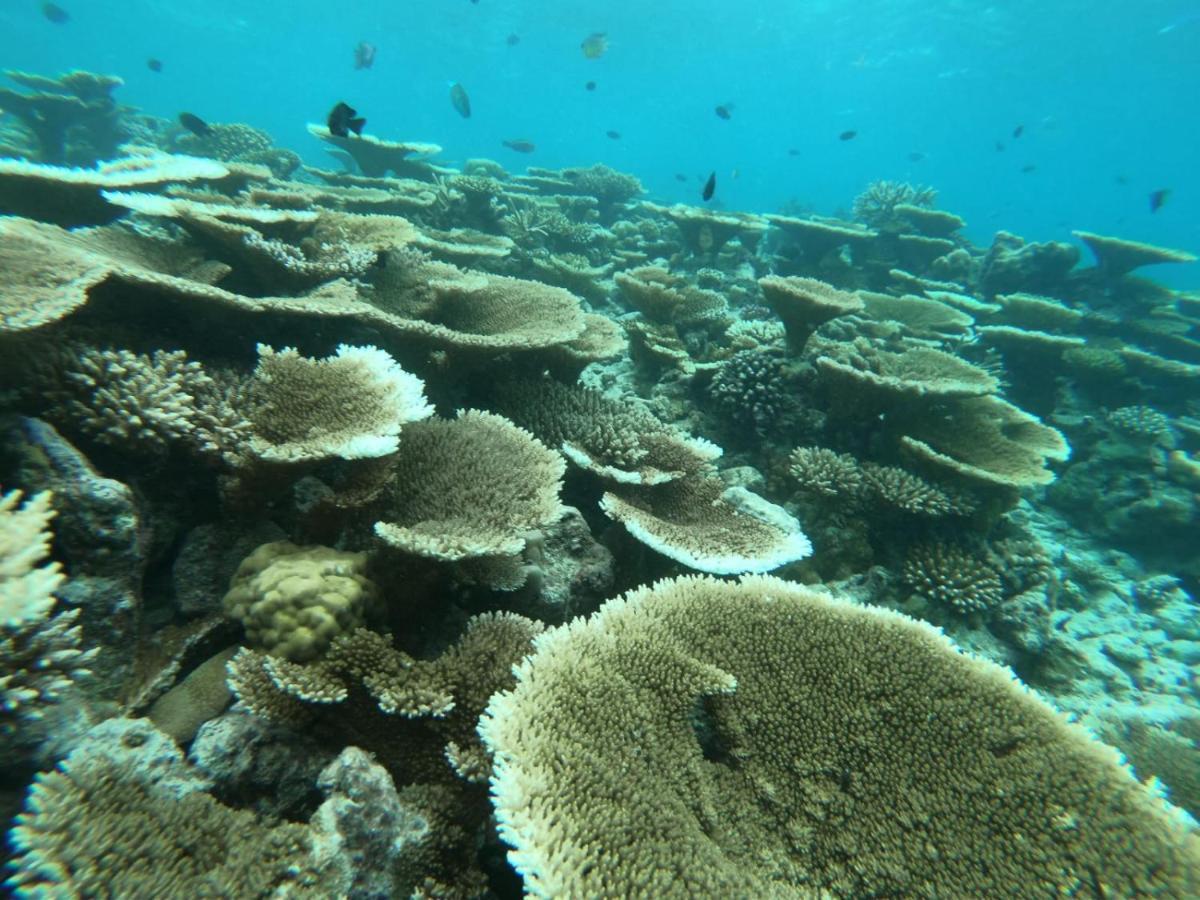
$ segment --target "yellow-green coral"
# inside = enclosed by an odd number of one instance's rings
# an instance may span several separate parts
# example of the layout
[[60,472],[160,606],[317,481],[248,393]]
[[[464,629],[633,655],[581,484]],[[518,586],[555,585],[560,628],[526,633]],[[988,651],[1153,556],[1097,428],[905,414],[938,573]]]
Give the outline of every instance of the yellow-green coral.
[[517,667],[518,686],[492,698],[479,731],[496,758],[491,790],[502,837],[511,846],[510,859],[531,896],[783,897],[1195,896],[1200,889],[1200,842],[1193,825],[1134,780],[1115,752],[1068,722],[998,666],[964,655],[938,631],[897,613],[851,604],[776,578],[754,576],[731,582],[696,576],[661,582],[608,603],[596,616],[551,630],[535,639],[534,653]]
[[343,552],[320,546],[299,547],[289,542],[282,541],[262,545],[241,563],[231,582],[231,586],[223,601],[227,614],[243,623],[249,642],[272,655],[298,661],[310,660],[322,654],[335,638],[360,626],[371,612],[378,598],[377,587],[365,576],[366,554]]

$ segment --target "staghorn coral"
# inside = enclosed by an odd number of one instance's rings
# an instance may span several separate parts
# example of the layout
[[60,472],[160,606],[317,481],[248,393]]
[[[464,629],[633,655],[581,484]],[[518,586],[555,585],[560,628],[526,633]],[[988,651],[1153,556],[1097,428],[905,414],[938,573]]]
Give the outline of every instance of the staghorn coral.
[[1127,437],[1148,443],[1169,441],[1171,437],[1170,421],[1167,416],[1149,406],[1125,406],[1112,411],[1107,415],[1107,421],[1114,429]]
[[939,542],[914,545],[909,551],[902,567],[902,579],[916,592],[938,606],[951,609],[960,614],[983,613],[990,612],[1005,600],[1003,586],[998,572],[983,559],[954,544]]
[[872,497],[885,506],[912,514],[933,517],[970,513],[974,506],[966,495],[938,487],[902,468],[867,463],[862,468],[863,485]]
[[30,720],[41,716],[45,707],[59,702],[64,692],[76,680],[89,674],[87,664],[95,657],[97,649],[83,650],[81,629],[75,624],[80,612],[77,608],[51,615],[55,604],[54,592],[60,588],[65,580],[58,562],[38,565],[48,555],[52,536],[48,526],[55,513],[51,505],[51,493],[42,491],[21,505],[22,492],[15,490],[0,494],[0,735],[7,737]]
[[[420,557],[456,562],[485,558],[513,559],[524,549],[527,534],[556,522],[563,510],[559,497],[565,466],[560,456],[524,430],[499,415],[471,410],[461,411],[455,420],[434,420],[407,427],[396,459],[392,480],[385,493],[385,509],[374,531],[389,546]],[[505,588],[519,587],[525,578],[522,572],[515,584],[505,581]]]
[[936,192],[932,187],[914,186],[907,183],[883,180],[873,182],[853,200],[852,212],[855,219],[874,228],[889,230],[900,230],[900,224],[897,220],[896,207],[902,204],[918,207],[932,207],[936,199]]
[[798,490],[802,493],[851,501],[859,500],[864,486],[863,471],[853,456],[820,447],[797,447],[789,457],[789,474],[798,484]]
[[258,364],[246,390],[246,414],[253,431],[247,447],[256,457],[273,462],[315,462],[334,458],[357,459],[381,457],[396,451],[402,426],[429,417],[434,411],[423,396],[424,382],[399,367],[391,356],[374,346],[356,347],[340,344],[334,356],[319,361],[303,357],[292,347],[277,351],[260,343]]
[[767,305],[782,319],[790,347],[798,352],[804,348],[810,335],[822,324],[834,318],[862,311],[864,303],[858,295],[839,290],[824,282],[810,278],[768,276],[758,281]]
[[1133,779],[1115,754],[1019,685],[1008,671],[964,654],[931,627],[892,612],[857,606],[779,579],[757,576],[730,582],[696,576],[664,581],[608,603],[596,616],[554,629],[536,639],[534,654],[517,666],[517,687],[492,697],[479,730],[495,757],[492,791],[501,836],[510,846],[510,860],[531,896],[994,896],[1019,891],[1030,896],[1092,892],[1118,896],[1160,893],[1188,896],[1200,891],[1200,842],[1194,827]]
[[249,644],[271,655],[302,663],[322,655],[336,637],[360,627],[379,603],[377,586],[365,576],[366,553],[347,553],[322,546],[299,547],[285,540],[261,545],[241,563],[222,602],[227,614],[243,624]]

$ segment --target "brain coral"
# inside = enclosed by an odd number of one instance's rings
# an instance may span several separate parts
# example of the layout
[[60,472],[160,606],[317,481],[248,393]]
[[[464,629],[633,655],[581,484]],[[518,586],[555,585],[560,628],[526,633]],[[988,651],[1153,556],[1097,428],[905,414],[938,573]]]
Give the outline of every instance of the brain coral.
[[310,660],[322,654],[336,637],[360,626],[376,601],[376,587],[365,575],[366,553],[347,553],[320,546],[300,547],[285,541],[263,544],[242,562],[234,576],[223,602],[227,613],[244,624],[249,642],[272,655],[298,661]]
[[517,666],[518,686],[492,698],[479,730],[495,757],[492,791],[501,833],[532,896],[800,897],[1196,896],[1200,888],[1200,842],[1191,823],[1150,793],[1121,765],[1117,754],[1072,725],[1016,682],[1008,671],[963,654],[936,630],[894,612],[858,607],[778,579],[756,575],[732,582],[694,576],[665,581],[610,602],[591,618],[548,631],[536,639],[534,653]]

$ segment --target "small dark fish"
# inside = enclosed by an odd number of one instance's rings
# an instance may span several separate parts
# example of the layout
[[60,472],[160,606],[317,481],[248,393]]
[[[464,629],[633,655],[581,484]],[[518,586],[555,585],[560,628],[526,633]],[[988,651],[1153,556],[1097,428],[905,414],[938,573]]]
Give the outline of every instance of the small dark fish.
[[1021,137],[1024,131],[1024,125],[1019,123],[1014,129],[1012,133],[1012,138],[1016,139]]
[[610,130],[606,132],[606,136],[611,139],[617,140],[621,139],[621,134],[614,130]]
[[449,95],[451,103],[455,110],[464,118],[470,118],[471,114],[471,107],[469,97],[467,93],[460,83],[454,82],[451,86]]
[[1170,189],[1165,188],[1152,191],[1149,196],[1149,205],[1151,213],[1155,213],[1165,204],[1171,193]]
[[1037,165],[1030,163],[1023,166],[1019,171],[1023,174],[1029,174],[1037,170]]
[[703,188],[701,195],[704,201],[710,201],[714,194],[716,185],[716,176],[714,170],[710,175]]
[[158,58],[151,58],[147,60],[147,65],[150,70],[157,73],[161,73],[163,70],[163,64]]
[[841,133],[838,135],[840,141],[848,141],[854,139],[857,135],[857,130],[848,130]]
[[687,176],[676,172],[675,176],[675,180],[682,183],[688,181]]
[[1117,174],[1114,178],[1115,182],[1120,185],[1126,185],[1129,183],[1129,179],[1126,175],[1122,174]]
[[367,69],[371,68],[376,57],[377,49],[374,45],[364,41],[357,43],[354,51],[355,65],[355,70]]
[[918,151],[914,151],[909,153],[907,157],[909,161],[914,163],[922,161],[927,158],[925,153]]
[[327,119],[327,126],[332,135],[345,138],[352,132],[360,137],[366,122],[365,118],[357,117],[357,111],[344,102],[339,102],[331,111]]
[[581,50],[584,56],[588,59],[597,59],[604,55],[608,47],[608,43],[605,33],[593,33],[586,38],[581,44]]
[[732,115],[733,105],[731,104],[723,104],[715,107],[714,112],[720,118],[724,120],[730,120]]
[[588,91],[595,91],[597,86],[596,81],[587,81],[584,88]]
[[204,137],[211,134],[211,129],[208,124],[197,116],[188,112],[184,112],[179,115],[179,122],[189,131],[198,136]]
[[45,18],[51,22],[59,25],[66,24],[71,18],[70,14],[63,8],[53,3],[42,3],[42,12]]
[[511,47],[515,46],[519,44],[521,39],[518,34],[512,33],[507,36],[506,41],[507,46]]
[[536,147],[534,143],[528,140],[522,139],[512,139],[502,141],[502,145],[516,152],[525,153],[531,153],[535,151]]
[[998,152],[1004,152],[1006,148],[1005,149],[1005,145],[1002,141],[998,140],[994,143],[995,150]]
[[800,151],[795,148],[790,148],[787,152],[789,156],[796,157],[800,155]]

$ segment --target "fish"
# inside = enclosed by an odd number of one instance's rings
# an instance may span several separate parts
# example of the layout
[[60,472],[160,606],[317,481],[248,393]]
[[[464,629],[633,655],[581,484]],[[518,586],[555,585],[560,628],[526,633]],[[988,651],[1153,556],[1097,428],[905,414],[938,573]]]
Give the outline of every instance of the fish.
[[597,32],[590,35],[582,41],[580,46],[583,54],[587,59],[597,59],[604,55],[608,47],[608,43],[605,32]]
[[676,181],[683,183],[688,180],[686,175],[680,173],[676,173],[674,177]]
[[596,81],[588,81],[585,85],[585,90],[590,91],[595,91],[597,86]]
[[1117,184],[1122,185],[1127,185],[1129,182],[1129,177],[1123,174],[1118,174],[1114,176],[1114,180]]
[[1029,174],[1037,170],[1036,164],[1029,163],[1021,167],[1020,172],[1023,174]]
[[327,122],[328,129],[332,135],[345,138],[352,132],[356,135],[361,136],[362,130],[366,123],[366,119],[362,117],[357,117],[357,111],[344,102],[338,102],[328,115]]
[[702,190],[701,196],[704,201],[710,201],[714,194],[716,185],[716,177],[715,171],[710,174]]
[[211,128],[206,122],[194,114],[187,112],[183,112],[178,117],[181,125],[194,134],[201,137],[207,136],[211,134]]
[[914,163],[923,161],[927,156],[924,152],[914,151],[908,154],[907,158],[909,161]]
[[1165,204],[1171,193],[1170,189],[1165,188],[1155,190],[1149,194],[1149,205],[1151,213],[1155,213]]
[[528,140],[522,139],[509,139],[501,142],[503,146],[520,153],[531,153],[535,151],[536,147],[534,143]]
[[1001,140],[996,140],[994,143],[995,150],[998,152],[1005,152],[1005,144]]
[[355,69],[358,70],[371,68],[376,57],[377,49],[374,45],[365,41],[360,41],[354,49]]
[[469,96],[461,84],[454,81],[451,85],[449,94],[451,103],[455,110],[464,118],[470,118],[471,114],[471,108]]
[[62,25],[70,21],[71,16],[65,9],[53,3],[43,3],[41,8],[44,16],[47,20],[55,24]]
[[1013,129],[1012,134],[1013,139],[1020,138],[1024,131],[1024,124],[1019,124]]
[[614,130],[606,130],[606,136],[611,139],[616,140],[621,139],[621,134]]
[[854,139],[857,135],[857,130],[847,130],[840,133],[838,137],[840,141],[848,141]]
[[789,156],[795,157],[800,155],[800,150],[796,148],[789,148],[787,152]]
[[506,38],[506,42],[507,46],[511,47],[515,46],[519,44],[521,39],[518,35],[514,33],[510,33]]
[[724,120],[730,120],[732,115],[733,104],[727,103],[716,106],[714,110],[715,114],[720,118]]
[[147,61],[147,66],[152,72],[161,73],[163,70],[163,64],[158,58],[149,58]]

